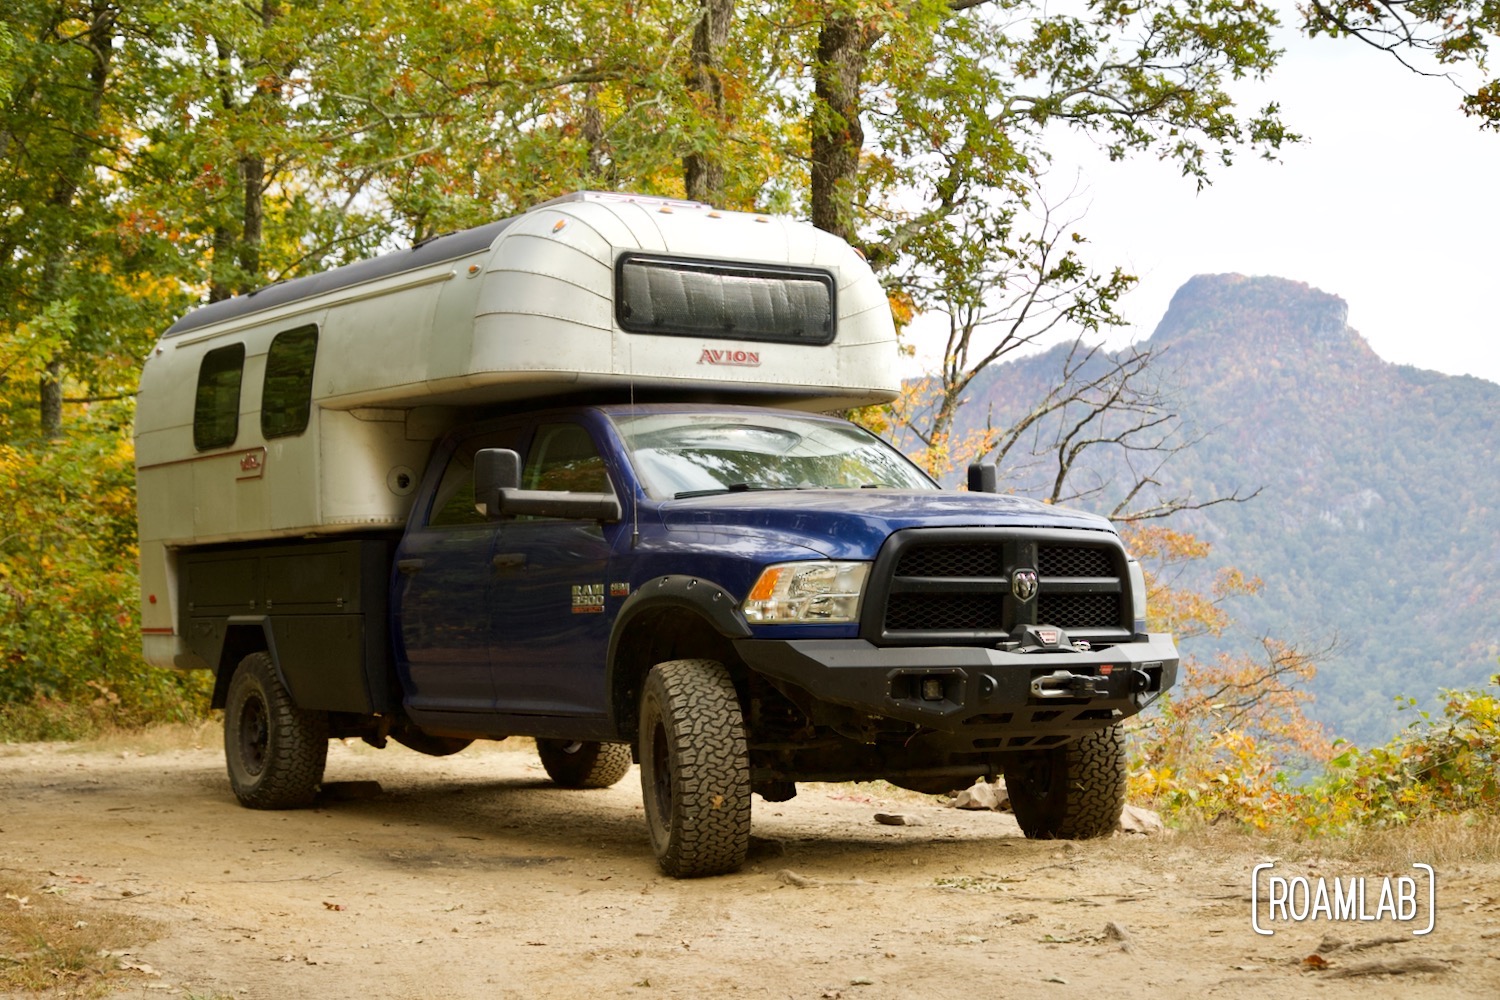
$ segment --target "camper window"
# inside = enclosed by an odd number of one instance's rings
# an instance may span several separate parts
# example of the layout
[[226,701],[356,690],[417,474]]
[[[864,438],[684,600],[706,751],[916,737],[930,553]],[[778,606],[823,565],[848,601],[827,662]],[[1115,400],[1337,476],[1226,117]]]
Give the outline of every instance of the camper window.
[[819,269],[627,254],[618,260],[616,275],[616,307],[619,326],[629,332],[824,345],[834,340],[835,290],[833,274]]
[[261,407],[261,428],[266,439],[302,434],[308,426],[311,408],[312,378],[318,340],[317,326],[309,325],[280,333],[273,339],[267,355]]
[[243,344],[234,344],[208,351],[201,363],[196,391],[193,432],[195,449],[201,451],[233,445],[237,436],[241,384],[245,351]]

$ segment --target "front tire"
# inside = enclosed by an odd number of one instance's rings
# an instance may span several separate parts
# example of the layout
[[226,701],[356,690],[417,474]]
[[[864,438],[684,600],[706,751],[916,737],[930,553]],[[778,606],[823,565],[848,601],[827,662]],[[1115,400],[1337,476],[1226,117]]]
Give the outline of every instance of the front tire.
[[1124,735],[1118,724],[1086,735],[1068,745],[1018,755],[1004,767],[1007,793],[1017,820],[1026,837],[1034,839],[1091,839],[1110,835],[1117,827],[1126,796],[1126,755]]
[[225,707],[225,745],[227,769],[232,789],[242,806],[259,809],[286,809],[312,806],[324,773],[330,732],[326,712],[298,709],[279,677],[268,653],[260,652],[247,655],[238,665],[229,686]]
[[632,762],[629,744],[610,742],[573,741],[557,739],[537,738],[535,742],[543,768],[554,783],[561,787],[571,789],[600,789],[610,787],[619,782],[629,771]]
[[739,699],[731,677],[723,665],[715,660],[690,659],[661,662],[649,672],[641,699],[639,748],[645,813],[658,863],[665,874],[679,879],[735,872],[745,861],[750,839],[751,789],[747,743]]

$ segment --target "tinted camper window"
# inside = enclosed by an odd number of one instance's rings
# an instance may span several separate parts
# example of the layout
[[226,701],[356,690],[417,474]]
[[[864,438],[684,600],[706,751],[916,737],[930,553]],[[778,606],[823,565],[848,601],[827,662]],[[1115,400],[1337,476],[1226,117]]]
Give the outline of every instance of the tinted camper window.
[[317,327],[311,325],[279,333],[272,341],[267,356],[261,408],[261,430],[266,439],[301,434],[308,426],[311,407],[312,379],[318,339]]
[[616,313],[621,328],[629,332],[824,345],[834,340],[835,290],[833,274],[817,269],[625,254],[619,259],[616,272]]
[[200,451],[233,445],[237,436],[240,392],[245,351],[243,344],[234,344],[208,351],[201,364],[196,391],[193,430],[195,448]]

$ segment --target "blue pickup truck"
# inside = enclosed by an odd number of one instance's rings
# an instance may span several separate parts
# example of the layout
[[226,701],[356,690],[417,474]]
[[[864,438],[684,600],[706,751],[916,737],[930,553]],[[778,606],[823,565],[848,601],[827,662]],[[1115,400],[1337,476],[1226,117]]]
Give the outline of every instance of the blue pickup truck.
[[[338,305],[325,300],[415,270],[395,264],[280,292],[265,302],[209,305],[168,331],[143,377],[137,463],[141,466],[143,604],[148,656],[215,672],[231,788],[247,807],[292,808],[315,801],[331,736],[395,742],[435,756],[458,752],[474,740],[532,736],[549,777],[568,789],[612,786],[638,762],[649,832],[662,871],[681,878],[731,872],[746,858],[753,795],[783,802],[801,781],[885,780],[923,792],[942,792],[1003,773],[1020,826],[1031,837],[1095,838],[1115,829],[1125,794],[1123,723],[1173,685],[1179,662],[1171,637],[1147,633],[1143,576],[1106,519],[995,492],[992,472],[965,491],[945,491],[889,444],[844,419],[809,411],[821,402],[870,390],[821,375],[817,399],[728,391],[716,372],[677,392],[633,363],[626,379],[577,390],[489,394],[444,372],[427,370],[421,392],[367,398],[347,369],[317,375],[336,356]],[[703,331],[699,292],[710,286],[753,320],[795,300],[830,328],[859,290],[827,263],[712,264],[688,255],[666,291],[630,283],[613,257],[613,335],[628,335],[649,294],[658,325]],[[706,348],[688,332],[665,332],[692,365],[771,366],[776,349],[829,347],[794,342],[780,319],[735,328],[745,347]],[[467,255],[494,253],[494,230],[449,248],[443,260],[462,282]],[[815,270],[826,293],[795,286]],[[652,266],[675,267],[673,254],[656,252]]]

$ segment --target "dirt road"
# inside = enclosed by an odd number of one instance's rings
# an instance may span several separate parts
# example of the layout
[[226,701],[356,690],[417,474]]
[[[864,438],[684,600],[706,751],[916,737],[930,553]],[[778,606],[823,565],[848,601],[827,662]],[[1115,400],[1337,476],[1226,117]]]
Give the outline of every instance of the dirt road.
[[[1026,998],[1500,996],[1500,864],[1448,865],[1437,870],[1436,930],[1416,937],[1409,924],[1282,922],[1263,937],[1251,929],[1251,868],[1267,859],[1243,838],[1133,837],[1073,845],[1025,841],[1008,815],[943,808],[936,800],[873,792],[885,786],[814,786],[781,805],[755,801],[753,857],[741,874],[681,883],[660,876],[649,854],[635,773],[607,792],[564,792],[550,786],[531,752],[497,745],[442,759],[334,742],[328,781],[379,781],[379,793],[327,801],[307,812],[269,813],[240,809],[228,790],[218,746],[156,752],[83,750],[62,745],[0,746],[0,875],[79,906],[134,913],[157,922],[161,935],[133,950],[124,995],[256,998],[561,997]],[[1351,864],[1285,858],[1276,870],[1315,877],[1401,875]],[[880,826],[877,813],[900,813],[921,825]],[[1330,967],[1312,972],[1302,960],[1321,952]],[[1370,975],[1376,961],[1401,974]]]

